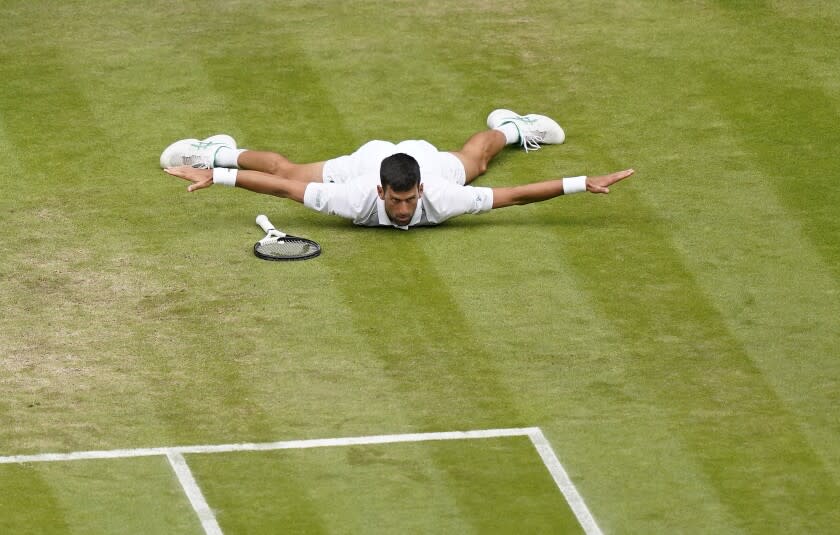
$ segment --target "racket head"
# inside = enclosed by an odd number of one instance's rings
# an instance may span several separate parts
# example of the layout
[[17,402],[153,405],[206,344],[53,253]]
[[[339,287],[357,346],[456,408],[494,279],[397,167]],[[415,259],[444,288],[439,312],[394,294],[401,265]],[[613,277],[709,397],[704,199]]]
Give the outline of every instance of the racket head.
[[254,255],[261,259],[275,261],[287,261],[304,260],[314,258],[320,255],[321,251],[320,245],[315,241],[299,237],[287,235],[280,237],[270,235],[254,244]]

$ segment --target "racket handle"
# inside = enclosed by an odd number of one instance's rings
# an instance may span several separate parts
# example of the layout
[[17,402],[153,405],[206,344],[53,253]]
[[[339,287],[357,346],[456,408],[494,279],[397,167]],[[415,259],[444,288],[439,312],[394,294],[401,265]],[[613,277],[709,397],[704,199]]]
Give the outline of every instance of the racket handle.
[[267,233],[272,230],[274,230],[274,227],[269,220],[265,214],[259,214],[256,219],[256,224],[258,225]]

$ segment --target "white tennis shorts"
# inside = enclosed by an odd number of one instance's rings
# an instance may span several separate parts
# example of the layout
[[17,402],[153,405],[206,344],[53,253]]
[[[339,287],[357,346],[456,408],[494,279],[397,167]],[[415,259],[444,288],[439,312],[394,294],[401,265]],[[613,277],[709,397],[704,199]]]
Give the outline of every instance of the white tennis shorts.
[[350,155],[343,156],[326,161],[323,170],[322,178],[324,183],[345,183],[359,177],[374,175],[378,178],[382,160],[391,155],[399,153],[408,154],[417,160],[421,171],[421,177],[438,177],[446,181],[462,185],[466,184],[466,174],[462,162],[453,154],[449,152],[441,152],[431,144],[422,140],[413,140],[403,141],[397,144],[380,140],[375,140],[366,143]]

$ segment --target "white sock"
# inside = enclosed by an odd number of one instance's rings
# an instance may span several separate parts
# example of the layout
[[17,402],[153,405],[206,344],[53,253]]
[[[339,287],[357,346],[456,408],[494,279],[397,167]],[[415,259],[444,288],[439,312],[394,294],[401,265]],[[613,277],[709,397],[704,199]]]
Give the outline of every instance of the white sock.
[[238,158],[241,153],[246,151],[248,149],[235,149],[228,147],[222,147],[217,152],[215,156],[215,167],[234,168],[238,168]]
[[500,125],[494,129],[502,132],[505,136],[507,145],[517,143],[520,141],[520,136],[519,131],[515,124],[511,122]]

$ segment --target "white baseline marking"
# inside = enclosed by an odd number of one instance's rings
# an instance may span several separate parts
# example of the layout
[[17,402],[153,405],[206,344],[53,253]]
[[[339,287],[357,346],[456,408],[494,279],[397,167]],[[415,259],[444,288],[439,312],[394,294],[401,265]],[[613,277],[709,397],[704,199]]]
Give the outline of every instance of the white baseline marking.
[[189,467],[182,454],[175,452],[170,452],[166,456],[185,492],[207,535],[224,535],[217,521],[213,512],[196,482]]
[[264,443],[251,443],[144,448],[74,452],[70,453],[53,453],[29,455],[17,455],[0,457],[0,464],[7,464],[94,459],[109,459],[166,455],[172,452],[184,454],[235,452],[248,451],[267,451],[287,449],[304,449],[309,448],[380,444],[445,440],[491,438],[515,436],[528,436],[535,428],[514,428],[485,430],[383,435],[320,439],[299,440]]
[[587,535],[603,535],[601,530],[539,427],[462,431],[418,433],[285,441],[266,443],[249,443],[218,445],[204,445],[108,450],[4,456],[0,457],[0,464],[10,464],[122,458],[157,456],[166,456],[200,519],[206,532],[214,535],[222,533],[213,513],[195,481],[183,455],[190,454],[259,451],[399,443],[527,436],[535,447],[541,459]]

